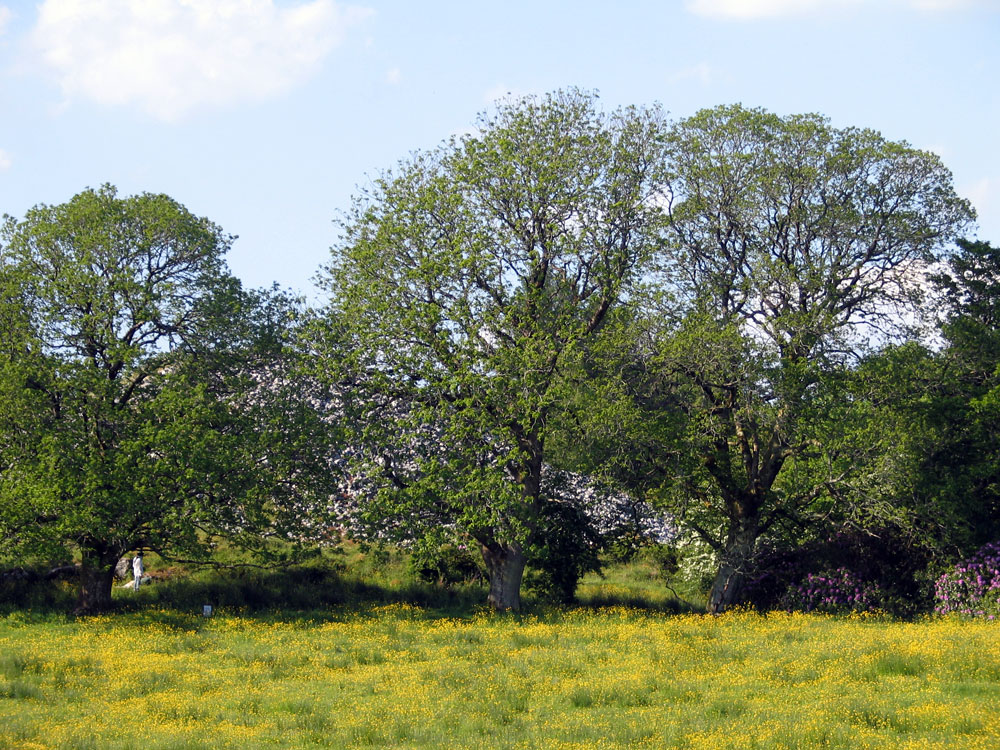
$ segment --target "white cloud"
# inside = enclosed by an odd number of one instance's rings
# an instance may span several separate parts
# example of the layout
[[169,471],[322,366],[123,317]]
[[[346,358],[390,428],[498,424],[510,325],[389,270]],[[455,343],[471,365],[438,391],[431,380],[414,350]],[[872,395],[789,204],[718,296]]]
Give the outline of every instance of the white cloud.
[[402,78],[401,71],[398,67],[395,67],[387,71],[385,80],[388,84],[392,85],[396,85],[400,83]]
[[812,11],[856,2],[859,0],[687,0],[686,7],[695,14],[712,18],[743,20],[791,15],[800,15]]
[[12,13],[8,7],[0,5],[0,37],[5,33],[6,27],[12,16]]
[[12,162],[11,158],[8,153],[1,149],[0,150],[0,172],[6,171],[12,166]]
[[82,96],[104,104],[118,105],[135,104],[158,119],[173,120],[202,105],[224,105],[243,100],[261,100],[285,91],[315,72],[332,48],[342,41],[348,29],[371,14],[367,9],[337,6],[332,0],[317,0],[292,6],[277,7],[272,0],[44,0],[31,39],[44,64],[51,70],[68,98]]
[[870,9],[894,5],[924,11],[950,11],[980,6],[987,7],[996,0],[686,0],[686,8],[696,15],[727,20],[746,20],[810,14],[819,11],[836,11],[851,6]]

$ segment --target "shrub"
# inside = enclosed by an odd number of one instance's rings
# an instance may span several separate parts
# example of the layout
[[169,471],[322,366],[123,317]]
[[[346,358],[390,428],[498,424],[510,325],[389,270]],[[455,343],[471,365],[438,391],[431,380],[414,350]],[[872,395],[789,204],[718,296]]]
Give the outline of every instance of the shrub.
[[816,539],[794,546],[774,544],[761,546],[755,559],[755,570],[745,590],[745,602],[760,609],[780,609],[879,610],[901,616],[912,616],[931,609],[933,605],[933,588],[927,570],[931,553],[919,543],[890,527],[873,531],[841,530],[821,539]]
[[955,613],[967,616],[994,619],[1000,614],[1000,541],[988,544],[981,548],[970,558],[961,562],[952,570],[942,575],[935,583],[935,611],[942,614]]
[[19,610],[70,610],[76,599],[76,587],[74,583],[55,577],[46,577],[46,569],[24,568],[0,570],[0,615]]
[[484,564],[479,553],[471,549],[465,544],[458,542],[438,542],[434,539],[413,546],[408,564],[410,572],[422,581],[443,586],[451,586],[485,580]]
[[648,559],[655,565],[658,576],[664,580],[669,581],[680,572],[681,559],[681,553],[677,546],[662,544],[649,544],[647,548]]
[[851,611],[866,611],[876,608],[880,598],[877,587],[872,582],[864,582],[854,572],[842,567],[832,571],[816,574],[810,573],[800,582],[787,588],[783,601],[787,609],[836,613]]
[[707,593],[712,586],[718,569],[719,561],[718,552],[699,535],[692,532],[688,532],[679,536],[676,543],[677,557],[677,578],[702,592]]
[[567,503],[549,503],[541,509],[537,537],[527,551],[527,561],[530,568],[525,579],[526,587],[547,599],[567,604],[574,600],[577,585],[581,577],[589,572],[601,573],[602,567],[599,555],[602,549],[603,539],[583,509]]

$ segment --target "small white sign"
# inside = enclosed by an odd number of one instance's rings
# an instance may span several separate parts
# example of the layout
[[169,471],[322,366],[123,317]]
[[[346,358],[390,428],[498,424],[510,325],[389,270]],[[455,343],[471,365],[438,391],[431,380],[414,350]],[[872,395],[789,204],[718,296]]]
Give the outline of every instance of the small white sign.
[[213,612],[213,608],[212,605],[203,605],[203,616],[208,617],[212,616]]

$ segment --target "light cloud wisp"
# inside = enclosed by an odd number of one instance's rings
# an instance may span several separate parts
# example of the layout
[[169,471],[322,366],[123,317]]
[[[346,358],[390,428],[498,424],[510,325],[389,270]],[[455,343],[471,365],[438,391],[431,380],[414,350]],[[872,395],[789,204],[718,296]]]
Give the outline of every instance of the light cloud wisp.
[[987,0],[686,0],[686,8],[694,14],[706,17],[728,20],[747,20],[793,16],[800,16],[819,11],[835,11],[852,7],[873,10],[887,5],[922,11],[951,11],[980,6],[987,7]]
[[669,83],[679,83],[689,81],[694,81],[703,86],[708,86],[713,82],[714,76],[713,68],[708,64],[703,62],[695,65],[689,66],[675,72],[668,76]]

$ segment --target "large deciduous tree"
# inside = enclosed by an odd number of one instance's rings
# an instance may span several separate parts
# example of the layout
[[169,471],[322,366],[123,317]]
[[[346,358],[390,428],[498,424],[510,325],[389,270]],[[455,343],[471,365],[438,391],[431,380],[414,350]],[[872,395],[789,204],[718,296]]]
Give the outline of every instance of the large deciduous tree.
[[836,417],[845,397],[837,376],[866,351],[903,333],[905,316],[917,307],[930,262],[973,219],[970,205],[955,194],[950,173],[935,156],[860,128],[836,129],[818,115],[782,117],[757,109],[727,106],[703,111],[673,126],[669,151],[669,244],[663,258],[663,306],[651,311],[632,385],[635,407],[659,420],[645,423],[642,453],[651,464],[632,472],[632,478],[672,499],[672,507],[718,551],[719,565],[707,608],[717,613],[737,601],[760,537],[782,524],[803,522],[803,513],[850,477],[849,453],[837,438]]
[[289,301],[276,292],[247,292],[227,270],[222,257],[232,242],[215,224],[193,215],[167,196],[144,194],[120,199],[113,187],[84,191],[65,204],[35,206],[21,221],[8,217],[0,235],[0,313],[4,326],[0,366],[0,554],[78,554],[81,564],[80,610],[93,612],[110,606],[114,566],[125,551],[138,548],[202,554],[214,534],[222,533],[256,546],[285,509],[289,518],[302,517],[292,506],[305,486],[302,471],[313,453],[300,409],[287,388]]
[[630,108],[602,114],[593,95],[570,91],[505,103],[479,119],[477,132],[418,155],[377,179],[348,215],[324,283],[333,296],[326,320],[344,346],[332,357],[347,368],[334,374],[347,384],[345,407],[364,428],[356,470],[376,479],[379,487],[367,507],[370,518],[399,518],[409,534],[423,522],[453,526],[474,539],[481,549],[490,578],[489,603],[497,609],[518,609],[526,546],[539,535],[545,505],[553,499],[543,480],[543,466],[553,458],[547,446],[566,405],[567,373],[578,372],[580,358],[600,335],[608,314],[628,296],[645,261],[662,237],[663,122],[659,110]]

